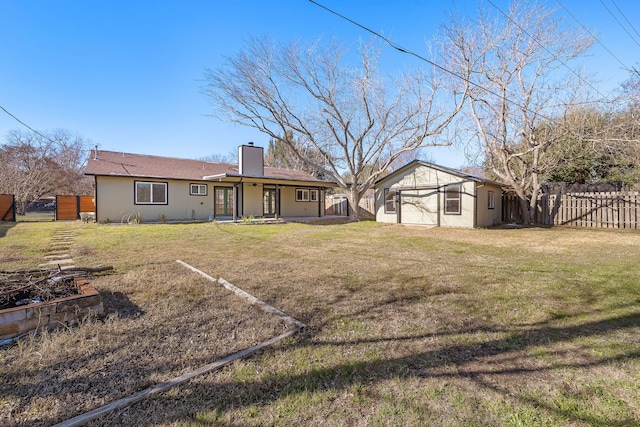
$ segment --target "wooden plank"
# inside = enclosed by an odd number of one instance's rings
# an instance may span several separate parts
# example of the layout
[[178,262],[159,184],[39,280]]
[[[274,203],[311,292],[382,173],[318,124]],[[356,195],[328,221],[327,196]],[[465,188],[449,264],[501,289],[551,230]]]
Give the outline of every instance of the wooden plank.
[[95,213],[95,208],[94,197],[92,196],[79,196],[79,200],[80,212],[91,212]]
[[4,194],[0,194],[0,221],[15,221],[15,199],[14,195]]
[[177,259],[177,262],[211,281],[219,283],[236,294],[240,295],[269,313],[284,317],[288,322],[294,324],[295,328],[261,343],[240,351],[177,377],[148,388],[132,395],[121,399],[55,425],[54,427],[75,427],[84,425],[93,420],[117,410],[130,406],[137,402],[167,391],[176,386],[189,381],[196,377],[219,369],[238,359],[245,357],[294,335],[307,325],[265,303],[222,279],[216,280],[211,276]]
[[298,327],[261,343],[238,352],[172,379],[158,384],[127,397],[118,400],[63,422],[55,425],[54,427],[75,427],[84,425],[91,421],[116,410],[125,408],[137,402],[169,390],[177,385],[187,382],[194,378],[219,369],[238,359],[245,357],[274,344],[297,333],[302,328]]
[[56,196],[56,220],[74,220],[78,219],[79,213],[77,207],[77,196]]
[[602,213],[600,210],[600,198],[597,193],[595,194],[594,195],[593,206],[595,218],[594,227],[602,227]]
[[299,327],[305,327],[307,326],[294,318],[262,301],[241,289],[233,285],[222,278],[216,280],[211,276],[192,266],[180,260],[175,260],[180,264],[189,269],[199,274],[209,280],[220,284],[237,295],[242,297],[252,304],[256,305],[264,311],[268,313],[282,317],[286,321]]

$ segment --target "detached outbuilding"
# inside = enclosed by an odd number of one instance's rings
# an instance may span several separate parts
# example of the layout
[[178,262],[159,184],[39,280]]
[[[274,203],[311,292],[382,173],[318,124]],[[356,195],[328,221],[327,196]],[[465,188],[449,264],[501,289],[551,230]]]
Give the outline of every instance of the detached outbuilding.
[[502,184],[468,174],[464,172],[419,160],[414,160],[374,183],[375,193],[375,215],[378,222],[466,228],[483,227],[499,224],[502,218]]

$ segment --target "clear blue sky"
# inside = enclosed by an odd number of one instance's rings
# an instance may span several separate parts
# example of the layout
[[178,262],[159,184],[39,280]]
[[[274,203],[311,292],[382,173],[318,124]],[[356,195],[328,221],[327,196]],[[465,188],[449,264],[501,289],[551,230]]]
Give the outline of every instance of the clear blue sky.
[[[201,90],[205,68],[215,68],[242,48],[248,37],[267,35],[278,41],[313,40],[319,37],[335,37],[347,44],[371,37],[368,33],[305,0],[164,1],[108,0],[0,0],[0,105],[33,128],[42,131],[62,128],[78,133],[102,149],[189,158],[228,153],[247,140],[266,147],[268,138],[254,130],[235,126],[210,116],[211,107]],[[602,90],[612,89],[628,77],[618,60],[629,67],[636,66],[640,57],[640,3],[635,0],[566,0],[562,3],[585,25],[597,31],[598,38],[613,56],[597,44],[584,66],[603,80]],[[445,19],[444,11],[453,9],[454,2],[429,0],[373,0],[367,1],[317,0],[322,4],[389,37],[398,44],[426,57],[425,40],[431,39]],[[450,149],[428,150],[429,159],[445,166],[458,167],[465,163],[462,154]],[[23,128],[12,118],[0,110],[0,142],[4,142],[9,130]],[[400,65],[418,65],[417,60],[388,48],[384,56]],[[460,0],[455,2],[458,9],[476,9],[476,1]],[[603,2],[634,37],[635,42],[608,12]],[[493,0],[498,7],[507,10],[507,0]],[[558,6],[555,0],[548,0],[550,6]],[[629,27],[626,18],[636,27]]]

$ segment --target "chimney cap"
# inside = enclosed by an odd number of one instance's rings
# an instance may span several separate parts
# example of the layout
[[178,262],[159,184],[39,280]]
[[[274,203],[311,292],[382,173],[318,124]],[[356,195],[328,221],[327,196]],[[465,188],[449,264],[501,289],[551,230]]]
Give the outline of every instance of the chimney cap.
[[250,142],[252,141],[248,142],[249,147],[250,146],[254,146],[254,142]]

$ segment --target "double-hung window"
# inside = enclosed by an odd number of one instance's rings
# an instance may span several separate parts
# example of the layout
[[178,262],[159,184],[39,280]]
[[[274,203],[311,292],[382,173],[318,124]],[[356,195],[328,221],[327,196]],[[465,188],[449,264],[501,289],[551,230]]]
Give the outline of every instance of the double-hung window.
[[135,184],[134,190],[135,204],[145,205],[146,204],[153,204],[164,205],[168,204],[168,184],[165,182],[153,182],[135,181],[134,186]]
[[384,192],[384,212],[387,213],[396,213],[396,191],[385,187]]
[[488,209],[495,209],[495,192],[493,191],[488,191]]
[[445,186],[445,214],[461,214],[461,184],[453,184]]

